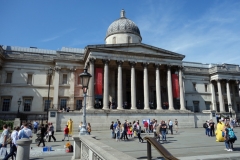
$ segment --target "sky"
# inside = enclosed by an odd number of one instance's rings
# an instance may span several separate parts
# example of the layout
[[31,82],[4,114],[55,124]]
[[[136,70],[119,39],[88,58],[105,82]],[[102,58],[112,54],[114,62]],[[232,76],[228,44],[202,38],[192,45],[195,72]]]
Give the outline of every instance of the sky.
[[104,44],[107,29],[112,22],[120,17],[120,12],[123,8],[126,13],[126,17],[133,21],[139,27],[142,38],[142,43],[150,45],[185,55],[184,61],[198,62],[203,63],[227,63],[240,65],[240,0],[64,0],[2,0],[0,7],[0,45],[4,45],[26,47],[35,47],[43,49],[59,50],[63,47],[78,48],[83,48],[89,45],[100,44]]

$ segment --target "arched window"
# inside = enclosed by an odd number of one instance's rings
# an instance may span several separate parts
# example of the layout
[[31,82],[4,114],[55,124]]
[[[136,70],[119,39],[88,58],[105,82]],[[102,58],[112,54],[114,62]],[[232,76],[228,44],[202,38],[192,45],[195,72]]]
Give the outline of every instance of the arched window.
[[116,37],[113,37],[113,42],[111,43],[116,44]]
[[128,38],[127,41],[128,43],[132,43],[132,40],[130,36],[126,37]]

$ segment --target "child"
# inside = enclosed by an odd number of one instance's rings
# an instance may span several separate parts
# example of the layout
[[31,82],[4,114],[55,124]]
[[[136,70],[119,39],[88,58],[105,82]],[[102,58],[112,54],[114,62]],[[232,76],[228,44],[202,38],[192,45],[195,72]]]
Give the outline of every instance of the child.
[[68,136],[69,132],[69,129],[67,124],[66,127],[64,129],[64,139],[61,140],[64,141],[65,139],[66,136],[68,139],[67,141],[69,141],[69,134]]

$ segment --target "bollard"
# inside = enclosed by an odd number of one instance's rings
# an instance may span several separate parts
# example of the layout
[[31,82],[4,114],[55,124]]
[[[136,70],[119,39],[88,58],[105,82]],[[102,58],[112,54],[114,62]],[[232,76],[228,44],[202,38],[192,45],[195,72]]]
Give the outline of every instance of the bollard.
[[17,151],[16,160],[29,160],[30,154],[30,145],[32,142],[33,141],[27,138],[23,138],[19,140],[17,140],[16,144],[17,142],[18,148],[17,146]]

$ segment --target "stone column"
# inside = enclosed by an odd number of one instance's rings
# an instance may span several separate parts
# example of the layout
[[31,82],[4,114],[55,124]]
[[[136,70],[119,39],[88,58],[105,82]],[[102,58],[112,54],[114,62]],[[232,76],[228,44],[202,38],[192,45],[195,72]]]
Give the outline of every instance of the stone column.
[[160,65],[159,64],[155,64],[156,71],[155,69],[156,73],[156,94],[157,106],[157,110],[162,110],[161,94],[161,88],[160,75],[159,71]]
[[135,72],[135,67],[136,63],[134,62],[130,62],[131,68],[131,109],[137,109],[136,106],[136,87]]
[[168,96],[169,110],[175,110],[173,106],[173,98],[172,87],[171,72],[171,67],[169,64],[167,67],[167,82],[168,92]]
[[229,80],[226,81],[227,97],[228,105],[229,107],[231,105],[232,106],[231,96],[230,93]]
[[73,145],[74,149],[74,152],[72,158],[72,160],[79,159],[81,159],[81,142],[79,136],[74,136],[72,137],[74,141],[74,147]]
[[179,69],[179,81],[180,95],[180,110],[186,110],[184,96],[183,84],[183,80],[182,76],[183,78],[182,73],[182,66],[180,66]]
[[103,60],[104,66],[104,89],[103,93],[104,91],[103,96],[103,109],[108,110],[109,108],[109,61],[110,60],[107,59]]
[[231,85],[230,85],[232,89],[233,98],[232,107],[232,112],[238,111],[237,110],[236,96],[237,97],[239,97],[238,92],[236,95],[236,91],[235,87],[238,87],[239,89],[239,81],[236,81],[236,83],[234,83]]
[[16,144],[17,142],[18,148],[17,146],[17,151],[16,160],[29,160],[30,154],[30,145],[32,142],[33,141],[27,138],[23,138],[19,140],[17,140]]
[[144,74],[143,72],[144,76],[143,78],[144,82],[144,109],[148,109],[146,110],[150,109],[149,104],[149,91],[148,76],[148,71],[147,66],[148,68],[148,63],[143,63],[143,70]]
[[74,71],[75,71],[74,67],[70,67],[72,68],[69,68],[70,73],[69,86],[70,84],[69,95],[69,99],[70,97],[69,101],[70,107],[69,105],[70,109],[74,110],[75,109],[74,102],[74,94],[75,80]]
[[215,110],[216,112],[216,101],[215,90],[214,85],[212,80],[210,83],[211,87],[212,97],[212,110]]
[[118,97],[117,101],[118,103],[117,102],[117,106],[118,104],[117,109],[123,109],[123,92],[122,77],[122,65],[123,61],[117,61],[118,69],[118,73],[117,86],[118,84],[117,91],[117,97]]
[[220,112],[225,112],[225,110],[223,102],[223,97],[222,93],[221,82],[220,81],[222,80],[218,79],[217,81],[218,89],[218,95],[220,110]]
[[54,79],[54,85],[53,83],[54,87],[54,91],[53,102],[54,109],[59,109],[58,103],[59,89],[59,76],[60,68],[56,67],[55,66]]
[[89,61],[89,72],[92,76],[90,79],[89,83],[88,94],[88,104],[86,109],[94,109],[95,98],[94,93],[94,83],[95,79],[94,66],[95,60],[94,58],[90,58]]

